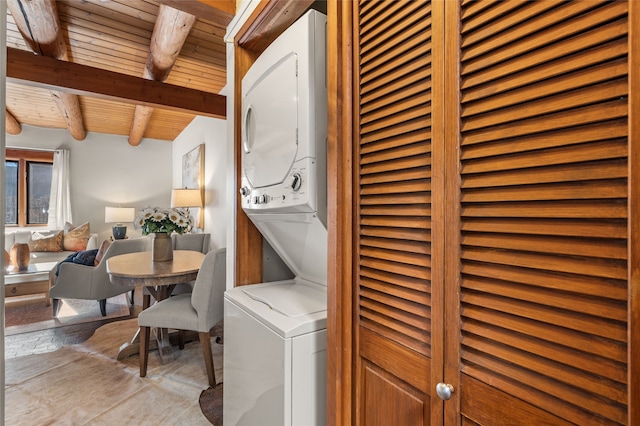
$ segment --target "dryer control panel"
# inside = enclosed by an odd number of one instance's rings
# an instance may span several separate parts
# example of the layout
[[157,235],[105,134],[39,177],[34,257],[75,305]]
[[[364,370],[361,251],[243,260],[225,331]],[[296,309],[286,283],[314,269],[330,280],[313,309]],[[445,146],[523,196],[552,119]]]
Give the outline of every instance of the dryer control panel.
[[297,212],[312,213],[317,211],[318,185],[315,181],[317,174],[315,160],[307,158],[294,163],[291,169],[282,183],[268,187],[254,188],[246,177],[242,177],[240,192],[242,203],[242,208],[249,213],[261,211],[266,212]]

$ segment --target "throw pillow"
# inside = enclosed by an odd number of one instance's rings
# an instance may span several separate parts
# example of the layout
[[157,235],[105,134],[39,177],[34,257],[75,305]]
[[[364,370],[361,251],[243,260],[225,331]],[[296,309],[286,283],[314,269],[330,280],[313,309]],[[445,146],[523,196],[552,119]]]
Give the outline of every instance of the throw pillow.
[[63,246],[64,250],[77,252],[78,251],[86,250],[87,244],[90,237],[90,227],[89,222],[87,222],[75,228],[71,223],[65,223],[64,231]]
[[31,252],[56,252],[63,251],[63,231],[60,231],[52,235],[46,236],[36,232],[32,234],[28,244]]
[[95,257],[99,249],[92,249],[94,250],[82,251],[76,252],[69,255],[63,260],[56,265],[55,275],[58,276],[61,265],[68,262],[93,267],[95,261]]
[[111,244],[111,240],[104,240],[99,249],[95,257],[94,265],[96,266],[99,264],[108,248]]

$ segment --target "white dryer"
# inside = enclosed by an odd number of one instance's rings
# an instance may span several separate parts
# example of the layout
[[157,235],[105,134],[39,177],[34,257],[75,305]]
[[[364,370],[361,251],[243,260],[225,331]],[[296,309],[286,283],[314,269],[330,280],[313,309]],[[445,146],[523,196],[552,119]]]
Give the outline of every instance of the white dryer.
[[225,292],[224,425],[324,425],[326,418],[326,293],[327,271],[326,182],[327,97],[326,78],[326,16],[312,9],[292,25],[261,54],[242,81],[243,110],[242,133],[242,179],[241,196],[243,209],[265,238],[295,275],[295,279],[234,288]]

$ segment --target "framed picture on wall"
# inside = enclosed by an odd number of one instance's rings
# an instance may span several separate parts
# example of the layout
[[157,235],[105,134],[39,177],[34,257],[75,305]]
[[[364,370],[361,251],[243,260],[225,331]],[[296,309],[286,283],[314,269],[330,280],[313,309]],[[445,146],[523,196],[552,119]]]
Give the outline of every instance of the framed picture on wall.
[[[182,188],[191,189],[201,189],[201,196],[204,202],[204,144],[201,144],[182,156]],[[194,220],[194,228],[203,228],[204,216],[203,208],[196,208],[191,208],[191,214]]]

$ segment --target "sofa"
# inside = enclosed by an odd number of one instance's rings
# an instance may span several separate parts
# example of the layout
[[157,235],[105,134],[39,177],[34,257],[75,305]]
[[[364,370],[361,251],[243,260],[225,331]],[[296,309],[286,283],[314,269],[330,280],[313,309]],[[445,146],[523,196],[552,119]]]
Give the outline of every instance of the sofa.
[[30,263],[55,262],[59,262],[65,259],[71,254],[81,250],[87,250],[98,249],[98,235],[87,232],[88,228],[83,225],[79,227],[69,226],[62,230],[56,231],[18,231],[10,232],[5,234],[5,249],[9,254],[14,243],[26,243],[30,245]]

